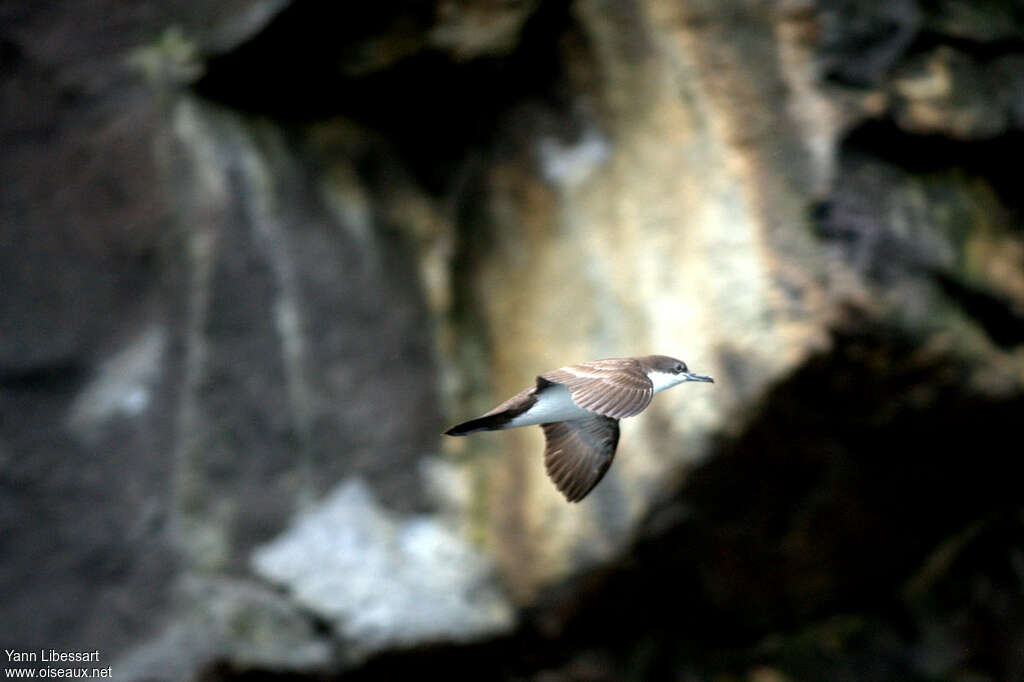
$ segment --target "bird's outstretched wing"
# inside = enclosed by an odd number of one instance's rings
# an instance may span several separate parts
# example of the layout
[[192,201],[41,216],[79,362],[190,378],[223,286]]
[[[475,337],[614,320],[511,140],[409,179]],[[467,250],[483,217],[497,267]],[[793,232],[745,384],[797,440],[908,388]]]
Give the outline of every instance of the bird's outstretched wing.
[[599,360],[568,366],[542,374],[539,378],[566,386],[570,392],[573,402],[580,407],[606,417],[617,419],[634,416],[642,411],[649,405],[654,394],[653,384],[636,361],[610,360]]
[[541,425],[546,439],[545,465],[548,475],[569,502],[577,502],[583,499],[605,475],[613,460],[619,437],[618,420],[600,416],[589,418]]

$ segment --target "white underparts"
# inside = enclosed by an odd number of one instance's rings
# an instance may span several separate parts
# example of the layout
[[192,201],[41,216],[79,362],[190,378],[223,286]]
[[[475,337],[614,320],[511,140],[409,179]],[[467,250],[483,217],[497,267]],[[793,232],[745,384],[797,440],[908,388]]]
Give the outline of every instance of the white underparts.
[[572,400],[569,390],[561,384],[555,384],[545,388],[537,397],[537,401],[528,411],[510,420],[504,428],[511,428],[549,423],[583,418],[594,417],[593,413],[578,407]]
[[686,379],[684,375],[671,373],[664,373],[655,371],[648,374],[649,379],[651,380],[654,388],[654,393],[656,394],[666,389],[684,382]]

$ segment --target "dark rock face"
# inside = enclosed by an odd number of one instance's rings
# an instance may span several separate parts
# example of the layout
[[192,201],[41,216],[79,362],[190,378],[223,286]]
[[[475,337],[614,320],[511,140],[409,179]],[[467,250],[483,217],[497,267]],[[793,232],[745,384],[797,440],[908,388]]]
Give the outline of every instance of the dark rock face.
[[[489,679],[1024,679],[1024,501],[1017,421],[1024,408],[1024,237],[1018,167],[1024,143],[1024,12],[1010,3],[962,2],[414,2],[366,6],[266,0],[260,2],[10,3],[0,9],[0,572],[4,648],[97,650],[123,679],[229,679],[284,675],[384,679],[441,674]],[[566,506],[544,477],[529,433],[438,443],[444,417],[476,413],[562,361],[647,352],[684,353],[692,366],[717,377],[713,392],[666,392],[643,417],[627,423],[614,469],[584,505]]]
[[[286,137],[275,130],[198,102],[184,102],[172,115],[177,131],[171,152],[180,156],[183,206],[177,279],[192,283],[180,305],[177,344],[181,349],[181,440],[178,445],[179,506],[183,549],[208,546],[209,555],[194,557],[199,565],[222,568],[241,560],[254,543],[268,539],[298,504],[321,497],[344,474],[364,474],[391,506],[408,511],[418,506],[418,474],[409,462],[432,441],[438,424],[429,322],[416,281],[403,275],[412,268],[400,235],[373,222],[372,203],[333,215],[332,202],[360,200],[360,185],[320,185],[294,153]],[[219,490],[228,482],[238,494],[229,511]],[[239,452],[252,459],[246,467],[237,467]]]
[[[11,59],[4,71],[3,188],[0,374],[3,585],[10,591],[3,639],[25,649],[99,647],[111,661],[130,644],[158,633],[181,601],[171,590],[183,571],[192,568],[237,574],[245,568],[247,550],[279,531],[295,508],[322,495],[344,475],[364,474],[389,506],[407,511],[423,506],[414,458],[430,446],[439,425],[429,320],[403,238],[365,207],[364,226],[330,217],[331,190],[311,181],[313,161],[296,159],[297,140],[204,105],[165,108],[125,65],[135,50],[174,22],[162,10],[141,6],[136,14],[108,11],[131,26],[110,25],[111,36],[76,33],[73,24],[96,22],[105,9],[94,5],[83,18],[76,8],[6,9],[4,46]],[[209,145],[209,157],[193,158],[194,145]],[[226,23],[252,21],[228,11]],[[222,655],[215,646],[201,655]]]
[[[123,73],[104,50],[132,43],[124,24],[85,38],[77,31],[81,18],[69,4],[65,7],[6,5],[2,10],[4,65],[0,74],[0,137],[3,141],[0,234],[0,380],[1,524],[3,539],[2,583],[8,592],[3,638],[25,649],[49,646],[74,648],[85,638],[112,648],[124,647],[136,632],[148,630],[165,607],[175,560],[160,532],[170,502],[163,491],[172,463],[154,455],[169,443],[167,427],[149,413],[134,421],[113,420],[86,442],[73,437],[64,426],[73,401],[101,362],[139,329],[138,320],[149,316],[157,275],[154,269],[156,241],[169,213],[162,195],[154,190],[158,173],[153,159],[152,138],[156,125],[152,103],[140,87],[122,82]],[[152,403],[170,407],[163,396],[152,395]]]

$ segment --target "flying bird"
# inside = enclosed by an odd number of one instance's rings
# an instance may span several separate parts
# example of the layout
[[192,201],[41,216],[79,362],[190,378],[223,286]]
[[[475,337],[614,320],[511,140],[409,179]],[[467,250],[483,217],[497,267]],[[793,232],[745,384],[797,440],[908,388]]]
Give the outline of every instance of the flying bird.
[[637,415],[647,407],[655,394],[684,382],[713,382],[712,377],[689,372],[685,362],[659,354],[641,357],[611,358],[571,365],[539,375],[534,384],[483,415],[452,427],[446,431],[446,435],[461,436],[480,431],[500,430],[535,425],[542,426],[546,442],[544,458],[547,474],[570,503],[580,501],[598,484],[612,463],[619,437],[619,419]]

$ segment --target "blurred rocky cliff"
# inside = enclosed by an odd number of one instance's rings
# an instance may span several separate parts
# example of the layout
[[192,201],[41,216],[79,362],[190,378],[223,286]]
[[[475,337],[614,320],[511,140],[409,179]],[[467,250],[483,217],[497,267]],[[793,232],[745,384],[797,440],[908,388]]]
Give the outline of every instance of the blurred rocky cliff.
[[[0,576],[3,648],[99,650],[121,680],[300,678],[395,679],[444,671],[451,678],[565,680],[680,679],[1024,679],[1024,445],[1024,236],[1019,161],[1024,153],[1024,3],[957,0],[422,1],[324,4],[308,0],[73,2],[0,3]],[[615,466],[585,502],[567,505],[543,474],[539,428],[441,441],[440,431],[529,385],[536,373],[582,359],[648,353],[674,354],[718,382],[663,393],[642,416],[626,421]]]

